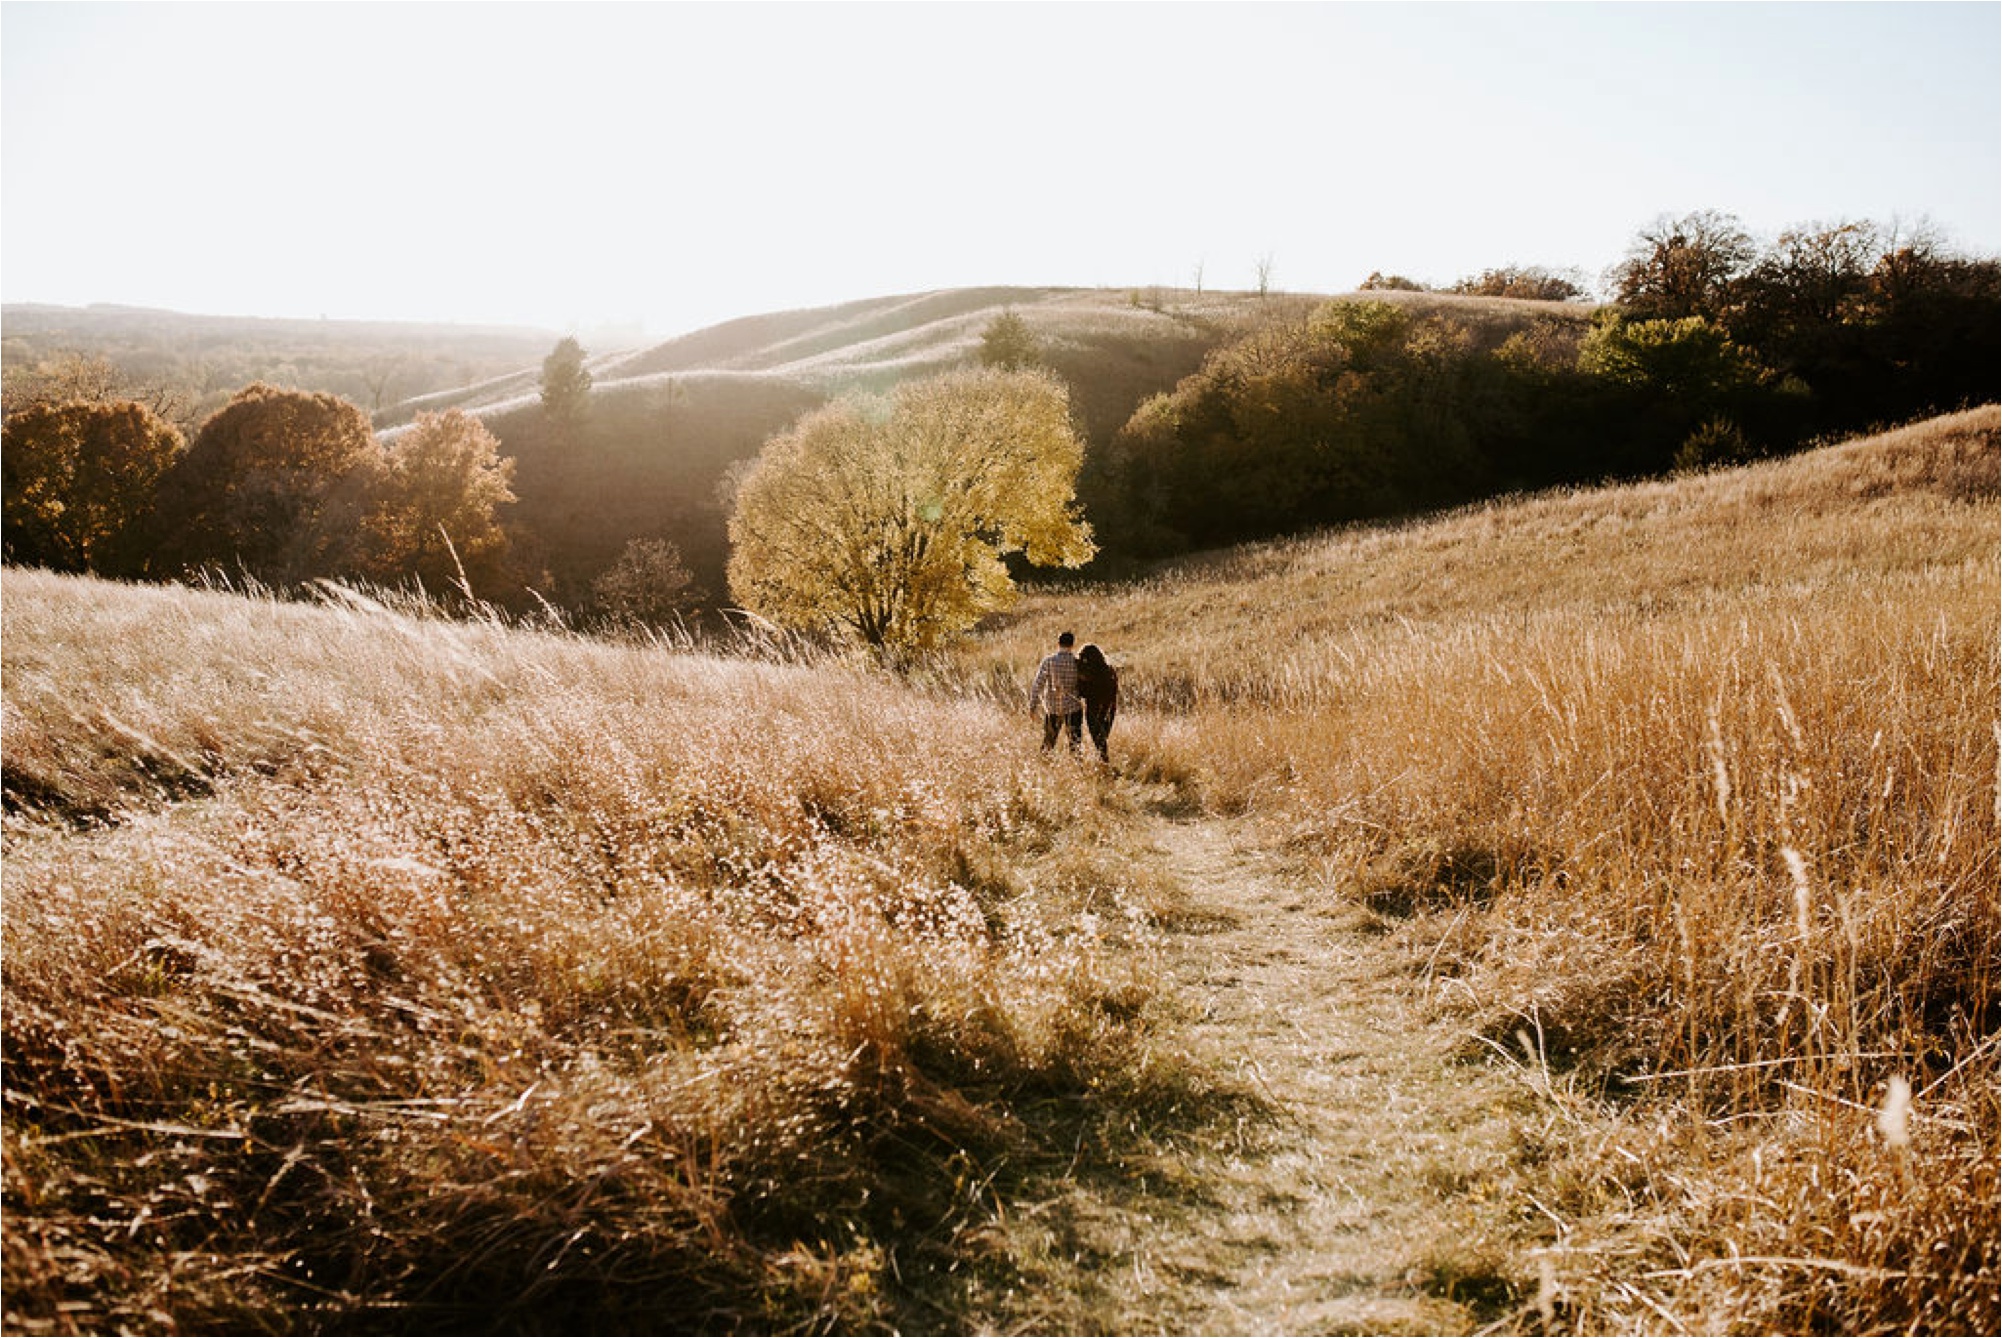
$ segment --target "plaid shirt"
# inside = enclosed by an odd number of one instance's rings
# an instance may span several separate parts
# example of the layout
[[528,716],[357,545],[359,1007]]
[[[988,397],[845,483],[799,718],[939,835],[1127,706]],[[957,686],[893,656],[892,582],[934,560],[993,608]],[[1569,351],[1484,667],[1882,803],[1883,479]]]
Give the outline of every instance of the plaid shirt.
[[1082,706],[1077,690],[1077,659],[1071,650],[1061,650],[1047,657],[1040,666],[1031,689],[1031,708],[1043,701],[1045,713],[1055,715],[1069,715],[1081,710]]

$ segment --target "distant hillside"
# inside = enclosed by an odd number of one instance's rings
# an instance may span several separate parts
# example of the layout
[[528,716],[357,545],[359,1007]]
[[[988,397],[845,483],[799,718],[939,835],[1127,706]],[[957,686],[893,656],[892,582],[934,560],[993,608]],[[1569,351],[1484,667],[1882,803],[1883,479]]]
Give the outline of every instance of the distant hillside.
[[[724,600],[726,473],[803,413],[844,392],[880,389],[974,361],[987,325],[1008,311],[1025,321],[1048,364],[1068,381],[1089,457],[1100,456],[1139,404],[1198,370],[1209,351],[1264,324],[1297,319],[1330,297],[1152,288],[979,287],[887,296],[820,308],[749,315],[638,350],[584,346],[594,385],[587,419],[559,432],[540,410],[541,362],[561,336],[554,331],[363,322],[242,319],[115,307],[8,306],[3,313],[8,382],[38,361],[72,353],[106,358],[134,381],[184,385],[191,400],[189,428],[253,380],[338,394],[369,411],[378,429],[392,434],[422,412],[461,408],[483,418],[518,466],[509,518],[537,592],[575,611],[587,608],[592,582],[633,538],[666,538],[678,545],[713,607]],[[1424,311],[1447,309],[1493,344],[1539,321],[1583,322],[1588,307],[1386,291],[1369,297]]]
[[[1274,297],[1263,304],[1242,294],[1169,293],[1158,289],[1123,290],[990,287],[948,290],[871,299],[830,307],[757,315],[733,320],[635,352],[605,353],[586,348],[598,392],[696,375],[754,376],[789,382],[827,396],[855,389],[881,389],[904,379],[961,364],[975,354],[985,327],[1003,312],[1014,312],[1027,322],[1052,364],[1092,371],[1097,352],[1143,362],[1167,360],[1190,367],[1226,333],[1327,299]],[[536,398],[540,364],[520,375],[429,397],[485,412],[508,411]]]
[[[1010,310],[1029,324],[1048,363],[1071,383],[1078,420],[1089,443],[1104,445],[1143,400],[1193,372],[1210,349],[1261,313],[1244,295],[1165,295],[1155,291],[979,288],[906,295],[739,319],[630,354],[592,354],[592,409],[585,423],[567,434],[548,423],[539,406],[539,368],[407,404],[396,417],[456,403],[484,419],[517,463],[515,522],[530,535],[549,596],[568,607],[583,607],[592,581],[632,538],[667,538],[677,545],[713,603],[725,596],[726,506],[719,490],[727,471],[803,413],[844,392],[879,389],[973,361],[988,323]],[[1261,310],[1277,314],[1287,303],[1275,298]]]
[[537,367],[560,335],[538,329],[363,321],[277,319],[193,314],[115,305],[76,307],[11,303],[0,309],[0,364],[9,383],[38,364],[71,355],[106,359],[132,381],[170,387],[185,393],[195,421],[214,411],[245,385],[262,380],[287,387],[338,394],[374,414],[407,399]]

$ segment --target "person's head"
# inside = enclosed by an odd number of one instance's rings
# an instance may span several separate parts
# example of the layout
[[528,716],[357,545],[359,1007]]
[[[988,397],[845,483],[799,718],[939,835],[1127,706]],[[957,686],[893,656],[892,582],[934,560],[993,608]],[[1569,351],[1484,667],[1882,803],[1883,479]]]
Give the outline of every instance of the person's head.
[[1057,643],[1060,649],[1069,650],[1074,644],[1075,639],[1073,632],[1065,631],[1060,633],[1057,639]]
[[1087,644],[1078,653],[1079,662],[1095,667],[1104,665],[1105,661],[1101,649],[1094,644]]

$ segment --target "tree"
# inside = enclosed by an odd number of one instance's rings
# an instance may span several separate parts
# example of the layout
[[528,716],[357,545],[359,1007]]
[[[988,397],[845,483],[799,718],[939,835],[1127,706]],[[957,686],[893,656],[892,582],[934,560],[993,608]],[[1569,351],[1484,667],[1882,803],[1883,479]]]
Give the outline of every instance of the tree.
[[1042,357],[1039,343],[1023,318],[1010,310],[994,318],[983,331],[979,359],[983,366],[1012,371],[1041,365]]
[[1579,347],[1578,368],[1608,391],[1605,404],[1620,429],[1609,437],[1603,460],[1610,476],[1652,472],[1671,465],[1689,437],[1701,427],[1719,443],[1727,438],[1726,426],[1740,422],[1748,413],[1769,411],[1776,405],[1758,393],[1764,370],[1747,351],[1731,341],[1725,332],[1699,316],[1673,320],[1625,320],[1615,311],[1602,312]]
[[1580,369],[1622,385],[1651,388],[1666,398],[1688,404],[1693,401],[1708,402],[1756,383],[1758,370],[1753,361],[1719,329],[1698,316],[1675,320],[1626,320],[1613,315],[1597,321],[1579,348]]
[[405,375],[409,358],[399,351],[372,356],[361,365],[360,376],[370,395],[370,412],[378,415],[384,408],[391,384]]
[[559,341],[543,363],[541,386],[541,402],[545,412],[550,418],[562,423],[573,423],[581,418],[587,407],[593,379],[584,365],[585,352],[575,338],[565,337]]
[[441,414],[423,413],[387,447],[370,489],[362,571],[383,580],[413,575],[434,591],[477,578],[494,578],[508,549],[508,537],[498,518],[499,508],[517,500],[511,486],[515,461],[499,457],[499,440],[476,418],[456,408]]
[[352,562],[368,495],[384,459],[366,416],[355,404],[330,394],[282,389],[261,382],[243,389],[203,424],[190,448],[161,485],[161,518],[169,534],[167,558],[184,566],[216,564],[243,570],[262,580],[285,582],[338,573]]
[[1733,285],[1750,267],[1757,253],[1752,240],[1735,217],[1713,211],[1699,211],[1675,220],[1664,216],[1637,236],[1626,257],[1609,275],[1616,301],[1634,318],[1679,320],[1693,315],[1714,319],[1722,314]]
[[1146,401],[1113,440],[1098,495],[1109,498],[1112,532],[1144,552],[1229,543],[1457,500],[1479,486],[1487,470],[1476,440],[1490,414],[1487,372],[1468,331],[1387,301],[1336,301],[1300,320],[1270,323],[1212,351],[1198,373],[1184,379],[1171,394]]
[[1576,272],[1557,272],[1542,267],[1510,265],[1483,271],[1480,275],[1461,279],[1448,291],[1463,295],[1497,297],[1544,301],[1574,301],[1588,296]]
[[184,388],[161,381],[133,378],[103,356],[67,351],[24,366],[10,366],[7,370],[5,389],[6,412],[10,417],[31,407],[75,403],[137,402],[184,436],[190,429],[191,397]]
[[119,575],[135,574],[141,555],[128,549],[137,524],[150,511],[158,484],[184,448],[182,435],[145,406],[131,401],[37,404],[9,416],[0,435],[0,474],[4,474],[4,536],[8,558],[64,571]]
[[1013,601],[1016,592],[1003,557],[1018,553],[1033,565],[1079,566],[1095,553],[1089,526],[1076,513],[1074,490],[1083,455],[1063,383],[1049,372],[983,370],[954,373],[901,385],[887,398],[848,398],[814,412],[768,443],[738,489],[730,527],[729,582],[734,596],[745,608],[789,628],[832,634],[897,654],[932,647]]
[[1760,308],[1767,319],[1784,329],[1812,325],[1834,325],[1853,313],[1858,299],[1867,291],[1870,274],[1882,250],[1877,231],[1871,223],[1850,221],[1834,224],[1811,224],[1786,230],[1762,260],[1751,270],[1742,284],[1747,302]]
[[670,541],[657,538],[631,538],[617,561],[593,582],[593,593],[600,612],[615,623],[653,627],[667,621],[677,613],[691,593],[693,577],[684,562],[679,548]]

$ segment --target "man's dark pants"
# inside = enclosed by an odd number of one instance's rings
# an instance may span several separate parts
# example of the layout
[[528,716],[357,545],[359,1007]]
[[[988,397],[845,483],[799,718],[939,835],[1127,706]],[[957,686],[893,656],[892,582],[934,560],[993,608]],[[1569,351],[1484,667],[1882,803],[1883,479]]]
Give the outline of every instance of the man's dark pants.
[[1065,714],[1049,713],[1045,714],[1045,732],[1042,746],[1045,751],[1053,749],[1061,732],[1068,732],[1069,746],[1073,752],[1081,749],[1083,722],[1083,710],[1079,710]]

